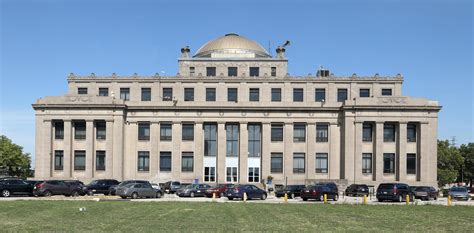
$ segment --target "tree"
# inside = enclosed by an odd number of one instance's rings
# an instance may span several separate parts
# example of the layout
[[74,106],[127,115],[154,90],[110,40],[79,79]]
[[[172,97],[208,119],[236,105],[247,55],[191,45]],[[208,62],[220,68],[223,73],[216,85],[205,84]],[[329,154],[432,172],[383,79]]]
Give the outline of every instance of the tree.
[[13,143],[10,139],[3,135],[0,135],[0,173],[5,173],[0,175],[15,176],[26,178],[30,175],[30,165],[31,161],[29,153],[23,153],[23,147]]
[[[464,180],[462,180],[462,182],[467,181],[469,181],[470,187],[472,188],[474,177],[474,143],[470,143],[466,145],[465,144],[461,145],[460,150],[459,148],[460,153],[464,160],[462,172],[464,173],[463,176]],[[461,181],[461,177],[459,177],[460,179]]]
[[459,171],[463,162],[463,159],[458,149],[450,144],[448,140],[442,141],[438,140],[438,183],[439,187],[443,187],[445,185],[456,181],[457,176],[458,178]]

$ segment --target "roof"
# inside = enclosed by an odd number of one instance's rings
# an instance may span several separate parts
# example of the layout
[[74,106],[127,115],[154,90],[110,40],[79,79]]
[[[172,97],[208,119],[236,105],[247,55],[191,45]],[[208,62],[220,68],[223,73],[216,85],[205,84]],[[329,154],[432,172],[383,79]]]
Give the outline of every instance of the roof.
[[202,57],[216,57],[220,58],[225,57],[251,57],[256,58],[267,57],[271,57],[270,55],[261,45],[254,41],[234,33],[230,33],[223,36],[208,42],[198,49],[196,53],[193,57],[197,58]]

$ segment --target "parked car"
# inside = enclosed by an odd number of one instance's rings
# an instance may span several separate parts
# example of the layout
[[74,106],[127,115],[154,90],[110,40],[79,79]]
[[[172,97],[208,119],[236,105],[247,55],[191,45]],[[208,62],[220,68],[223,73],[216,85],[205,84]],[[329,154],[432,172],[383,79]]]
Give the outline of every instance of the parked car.
[[410,200],[413,201],[414,199],[414,195],[410,188],[407,184],[401,183],[381,183],[378,187],[376,193],[376,197],[379,202],[381,202],[385,200],[389,200],[401,202],[406,200],[406,196],[408,195],[410,196]]
[[87,194],[87,188],[85,184],[82,181],[78,180],[64,180],[64,182],[70,186],[75,187],[80,190],[79,196],[80,195],[82,196]]
[[3,197],[9,197],[13,195],[27,195],[32,196],[33,186],[30,184],[21,179],[17,178],[8,178],[0,180],[0,196]]
[[322,201],[324,200],[324,196],[326,193],[326,198],[329,199],[336,201],[338,200],[338,192],[326,185],[313,185],[305,188],[301,191],[301,198],[305,201],[309,200],[310,199],[314,199]]
[[40,183],[36,184],[33,189],[33,194],[36,196],[44,196],[48,197],[53,195],[78,196],[83,192],[83,191],[80,186],[77,185],[72,182],[68,182],[63,180],[50,180]]
[[298,196],[300,196],[301,192],[305,187],[305,185],[289,185],[284,188],[276,191],[275,193],[276,197],[284,197],[286,193],[287,195],[287,197],[293,199]]
[[468,192],[467,188],[463,187],[453,187],[449,189],[449,191],[448,195],[452,197],[453,199],[458,200],[463,200],[468,201],[470,198],[470,196]]
[[86,186],[86,192],[88,195],[101,194],[109,195],[109,191],[110,187],[114,185],[118,185],[120,182],[116,180],[112,179],[102,179],[98,180],[95,180]]
[[[438,195],[438,191],[433,187],[429,186],[416,186],[416,188],[412,189],[415,197],[417,199],[425,200],[429,200],[432,199],[437,200]],[[412,188],[411,186],[410,188]]]
[[32,186],[32,188],[37,184],[45,181],[42,180],[26,180],[24,181]]
[[228,189],[234,188],[235,185],[233,184],[218,184],[214,186],[212,186],[205,191],[205,195],[210,198],[213,197],[214,192],[218,198],[225,196],[226,193]]
[[146,183],[149,181],[141,180],[128,180],[124,181],[118,184],[119,185],[114,185],[110,186],[109,191],[109,195],[116,195],[116,191],[118,187],[124,186],[131,183]]
[[164,187],[164,191],[167,193],[171,193],[171,194],[176,192],[176,191],[182,187],[183,187],[179,181],[169,181],[165,183]]
[[144,182],[146,183],[129,183],[125,185],[121,186],[118,187],[116,193],[119,196],[124,199],[131,197],[132,199],[143,198],[160,198],[164,195],[163,194],[162,190],[157,189],[153,188],[151,184],[148,182]]
[[314,184],[317,185],[315,186],[322,185],[328,187],[331,191],[331,192],[339,194],[339,192],[337,184],[333,182],[319,182]]
[[181,188],[176,191],[176,195],[177,195],[180,197],[194,197],[201,196],[201,197],[205,196],[205,194],[206,190],[210,188],[211,186],[207,184],[192,184],[182,188]]
[[155,183],[151,183],[152,187],[156,189],[162,190],[161,186],[160,185]]
[[352,184],[346,188],[345,193],[348,196],[360,196],[369,195],[369,187],[365,184]]
[[228,190],[226,195],[229,200],[238,199],[243,199],[245,192],[247,195],[247,199],[258,199],[265,200],[267,197],[267,192],[259,188],[254,185],[236,185],[235,187]]

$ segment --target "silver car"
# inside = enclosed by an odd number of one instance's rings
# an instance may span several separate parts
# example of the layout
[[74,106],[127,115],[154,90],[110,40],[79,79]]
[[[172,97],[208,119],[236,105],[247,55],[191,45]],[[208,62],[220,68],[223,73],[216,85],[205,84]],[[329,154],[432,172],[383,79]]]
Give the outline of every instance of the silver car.
[[131,197],[132,199],[143,198],[161,198],[163,195],[162,191],[158,189],[153,188],[151,184],[148,182],[144,183],[136,183],[128,184],[122,187],[118,187],[117,190],[117,195],[124,199]]
[[454,199],[459,200],[463,200],[468,201],[470,197],[470,196],[467,189],[464,187],[452,187],[449,191],[449,195]]

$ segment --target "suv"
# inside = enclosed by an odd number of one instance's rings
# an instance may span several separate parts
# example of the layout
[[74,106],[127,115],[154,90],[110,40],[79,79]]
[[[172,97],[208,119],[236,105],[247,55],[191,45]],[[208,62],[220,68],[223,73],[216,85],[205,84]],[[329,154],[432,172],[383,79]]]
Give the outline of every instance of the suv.
[[284,188],[280,190],[276,191],[275,195],[277,196],[275,197],[284,197],[286,192],[288,198],[294,199],[296,196],[300,196],[301,192],[305,187],[305,185],[289,185]]
[[12,195],[27,195],[31,196],[32,194],[33,186],[24,181],[24,180],[16,178],[8,178],[0,180],[0,196],[5,197],[9,197]]
[[351,184],[350,186],[346,188],[345,193],[348,196],[360,196],[369,195],[369,189],[367,185],[365,184]]
[[127,180],[122,182],[117,185],[113,185],[109,187],[109,195],[116,195],[116,193],[117,189],[124,186],[128,184],[135,183],[149,183],[148,181],[142,180]]
[[183,186],[185,185],[181,186],[183,185],[178,181],[169,181],[165,183],[164,187],[164,191],[167,193],[171,193],[171,194],[176,192],[176,191],[182,187],[185,187]]
[[301,191],[301,197],[303,201],[307,201],[309,199],[314,199],[322,201],[324,200],[324,195],[326,194],[327,199],[332,199],[335,201],[339,200],[338,199],[338,193],[336,188],[336,190],[332,189],[328,186],[323,184],[319,184],[317,185],[309,186]]
[[314,184],[316,185],[314,186],[318,186],[322,185],[328,187],[332,193],[334,193],[339,194],[338,187],[336,183],[332,182],[319,182]]
[[100,180],[96,180],[92,181],[89,185],[86,186],[86,191],[88,195],[93,195],[97,193],[99,193],[107,195],[109,194],[109,188],[114,185],[119,185],[117,184],[121,183],[116,180],[112,179],[102,179]]
[[83,192],[82,188],[73,182],[69,181],[59,180],[48,180],[50,181],[45,181],[41,183],[36,184],[33,189],[33,194],[36,196],[44,196],[48,197],[53,195],[78,196]]
[[406,200],[406,196],[408,195],[410,196],[410,200],[413,201],[414,199],[414,195],[410,188],[407,184],[401,183],[382,183],[377,187],[376,197],[379,202],[381,202],[385,200],[390,200],[395,201],[402,202]]

